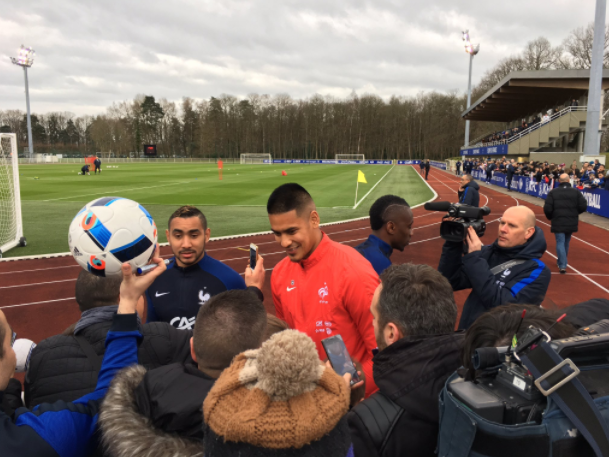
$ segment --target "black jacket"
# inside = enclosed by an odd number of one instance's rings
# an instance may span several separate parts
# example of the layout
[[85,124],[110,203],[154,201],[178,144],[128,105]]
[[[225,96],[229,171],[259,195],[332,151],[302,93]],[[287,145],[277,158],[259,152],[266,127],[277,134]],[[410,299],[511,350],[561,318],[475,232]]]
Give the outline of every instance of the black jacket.
[[[438,396],[448,377],[461,366],[460,355],[463,342],[464,333],[423,337],[406,337],[389,346],[375,356],[373,360],[374,379],[380,390],[355,407],[348,415],[348,420],[351,431],[355,456],[360,457],[403,456],[414,457],[433,456],[437,443],[439,420]],[[379,400],[379,395],[390,399],[401,410],[389,425],[381,413],[379,418],[375,403]],[[376,440],[375,435],[383,436],[382,440]]]
[[[484,312],[498,306],[513,303],[533,304],[540,305],[545,297],[550,281],[551,273],[547,266],[540,260],[547,247],[543,231],[536,226],[535,233],[525,244],[511,248],[501,248],[496,241],[491,245],[483,246],[481,250],[463,256],[463,243],[445,242],[438,269],[450,282],[455,291],[471,288],[472,290],[464,305],[458,329],[466,329]],[[515,259],[523,259],[524,263],[512,267],[493,275],[490,270],[494,267]]]
[[567,314],[565,321],[578,328],[585,327],[601,320],[609,319],[609,299],[596,298],[564,308],[562,311]]
[[475,207],[479,207],[479,191],[478,193],[479,186],[477,182],[471,181],[465,186],[463,191],[458,191],[459,203],[470,205]]
[[193,364],[173,364],[148,371],[140,366],[130,367],[120,372],[112,383],[104,402],[100,416],[100,424],[104,443],[113,457],[167,456],[202,456],[203,421],[202,404],[215,380],[201,372]]
[[[97,380],[97,374],[74,336],[56,335],[40,342],[33,350],[25,382],[25,395],[26,405],[31,408],[43,402],[54,402],[60,400],[70,402],[94,390]],[[176,362],[193,361],[190,357],[190,339],[193,334],[189,331],[178,330],[165,323],[156,322],[141,325],[141,332],[143,336],[138,348],[138,362],[150,369]],[[112,321],[94,324],[83,329],[79,334],[85,337],[100,357],[105,353],[105,340]]]
[[516,170],[516,169],[513,164],[508,164],[506,168],[506,171],[507,179],[511,180]]
[[583,195],[579,190],[572,187],[570,183],[561,183],[558,187],[550,191],[547,196],[543,209],[546,216],[551,222],[551,233],[570,233],[578,231],[579,214],[585,212],[587,208],[587,202]]

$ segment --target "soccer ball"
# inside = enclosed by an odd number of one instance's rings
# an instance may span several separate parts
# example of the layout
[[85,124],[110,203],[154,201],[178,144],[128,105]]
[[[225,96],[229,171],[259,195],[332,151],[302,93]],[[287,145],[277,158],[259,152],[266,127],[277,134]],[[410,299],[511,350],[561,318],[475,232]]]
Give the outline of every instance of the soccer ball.
[[81,209],[70,224],[68,241],[71,252],[78,264],[88,271],[98,276],[112,276],[121,274],[121,264],[127,262],[131,265],[133,271],[149,262],[154,253],[157,243],[157,228],[152,218],[145,208],[134,201],[118,197],[103,197],[90,202]]

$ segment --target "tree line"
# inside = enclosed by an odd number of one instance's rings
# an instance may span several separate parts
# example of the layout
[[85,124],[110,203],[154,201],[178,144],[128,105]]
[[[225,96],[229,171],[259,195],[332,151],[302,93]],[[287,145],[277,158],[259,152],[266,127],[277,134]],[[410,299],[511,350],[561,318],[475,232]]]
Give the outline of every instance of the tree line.
[[[376,95],[353,93],[345,98],[315,95],[305,99],[294,99],[287,94],[251,94],[243,98],[225,94],[199,101],[187,96],[177,103],[149,95],[138,95],[132,100],[113,104],[102,114],[95,116],[76,116],[66,111],[31,115],[34,150],[38,153],[57,153],[82,156],[100,152],[118,157],[129,157],[131,153],[142,154],[144,144],[156,144],[158,155],[168,157],[231,158],[243,153],[269,153],[276,158],[302,158],[319,159],[334,158],[335,154],[363,154],[370,159],[411,159],[424,157],[440,159],[456,156],[464,140],[464,122],[460,116],[466,105],[466,94],[456,91],[445,93],[431,91],[412,96],[392,96],[387,101]],[[560,45],[554,46],[544,36],[530,41],[520,53],[502,59],[484,74],[472,93],[473,102],[512,71],[555,69],[590,69],[593,34],[593,24],[572,30]],[[17,133],[20,153],[27,144],[26,114],[19,110],[0,110],[0,132]],[[505,128],[505,124],[472,122],[470,139]],[[609,26],[605,34],[605,66],[609,65]]]

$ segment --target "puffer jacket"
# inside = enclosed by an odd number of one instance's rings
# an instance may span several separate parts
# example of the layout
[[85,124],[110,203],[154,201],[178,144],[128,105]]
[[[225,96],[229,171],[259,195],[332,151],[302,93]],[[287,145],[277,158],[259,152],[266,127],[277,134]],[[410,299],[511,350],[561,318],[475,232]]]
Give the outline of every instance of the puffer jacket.
[[[25,380],[25,403],[30,409],[44,402],[54,402],[60,400],[68,402],[73,401],[95,390],[98,375],[74,336],[56,335],[40,342],[33,350],[28,371]],[[190,354],[190,339],[193,332],[176,329],[167,323],[154,322],[141,325],[140,328],[143,338],[138,347],[138,363],[149,369],[177,362],[192,361]],[[97,356],[104,357],[106,335],[112,324],[112,320],[91,325],[78,332],[91,344]]]
[[579,214],[585,212],[587,208],[587,202],[583,195],[579,190],[574,188],[568,183],[562,183],[556,188],[549,192],[545,201],[543,209],[546,216],[551,222],[551,233],[572,233],[578,231]]
[[[550,281],[551,273],[548,267],[540,260],[547,246],[543,231],[536,226],[534,235],[524,244],[510,248],[501,248],[496,241],[492,245],[484,246],[478,251],[463,255],[463,243],[445,241],[438,269],[449,281],[455,291],[471,288],[472,290],[464,305],[458,329],[466,329],[484,312],[498,306],[513,303],[518,303],[540,305],[545,297]],[[503,270],[494,275],[490,270],[509,261],[518,259],[526,262]]]

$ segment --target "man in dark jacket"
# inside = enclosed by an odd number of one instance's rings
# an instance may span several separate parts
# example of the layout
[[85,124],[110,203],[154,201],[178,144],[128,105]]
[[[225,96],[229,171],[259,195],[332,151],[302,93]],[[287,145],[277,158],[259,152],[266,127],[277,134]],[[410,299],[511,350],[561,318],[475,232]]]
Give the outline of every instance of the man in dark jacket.
[[461,175],[461,169],[462,163],[459,159],[456,163],[456,175],[459,176]]
[[354,248],[365,257],[379,275],[392,264],[390,258],[394,249],[401,251],[408,245],[412,235],[413,215],[408,204],[403,198],[393,195],[384,195],[374,202],[369,211],[372,233],[365,242]]
[[558,267],[561,274],[565,274],[567,266],[567,259],[570,241],[572,234],[578,231],[579,214],[585,212],[587,208],[587,202],[583,195],[578,189],[572,188],[568,174],[562,174],[559,178],[559,186],[548,193],[543,209],[546,216],[551,222],[551,232],[554,233],[556,240],[556,248],[558,260]]
[[430,162],[428,158],[425,162],[424,169],[425,167],[425,180],[428,180],[428,176],[430,169]]
[[[75,296],[81,312],[81,319],[72,327],[62,334],[45,339],[34,348],[25,381],[25,395],[26,405],[31,408],[43,402],[72,401],[94,390],[101,362],[106,349],[104,343],[119,301],[121,277],[98,277],[82,269],[75,285]],[[182,363],[190,359],[190,342],[191,332],[181,331],[166,323],[156,322],[141,325],[140,330],[143,337],[138,349],[138,362],[148,369],[177,362]]]
[[516,171],[516,165],[514,159],[511,159],[510,163],[507,165],[506,170],[507,189],[510,193],[511,191],[511,185],[513,177]]
[[471,288],[471,292],[465,303],[459,325],[459,329],[467,329],[479,315],[492,308],[510,303],[541,304],[547,291],[551,275],[550,271],[540,259],[546,250],[546,241],[542,230],[536,227],[536,219],[532,210],[523,206],[507,208],[499,222],[498,238],[491,246],[484,246],[473,228],[467,228],[467,254],[463,256],[463,243],[446,241],[444,245],[438,269],[450,282],[454,291]]
[[94,173],[95,174],[97,174],[98,170],[101,175],[101,161],[97,156],[94,162],[94,168],[95,166]]
[[373,359],[374,379],[380,391],[357,405],[347,416],[352,436],[355,457],[407,456],[411,457],[433,456],[437,441],[439,423],[438,396],[447,379],[460,365],[460,353],[464,334],[454,332],[457,311],[451,286],[441,274],[427,265],[402,264],[389,267],[381,276],[382,283],[378,286],[371,304],[376,340],[380,351]]
[[[156,277],[167,269],[156,251],[154,262],[158,265],[157,269],[144,277],[136,278],[131,273],[131,267],[127,264],[123,264],[123,271],[125,278],[121,287],[121,298],[109,332],[106,338],[107,347],[94,391],[70,403],[62,402],[41,405],[33,411],[22,408],[18,410],[12,418],[0,411],[0,434],[1,456],[6,457],[28,456],[45,457],[90,456],[95,442],[93,437],[97,424],[99,406],[115,373],[126,366],[137,363],[137,339],[142,336],[137,329],[136,307],[138,298]],[[0,310],[0,400],[9,380],[13,376],[16,364],[15,353],[11,346],[16,336]]]
[[460,183],[460,187],[458,191],[459,203],[470,205],[475,207],[479,207],[479,186],[477,182],[476,183],[472,176],[473,175],[465,174],[461,177]]
[[147,371],[141,366],[131,367],[119,373],[109,389],[100,416],[100,423],[104,441],[114,457],[136,457],[152,455],[198,455],[202,452],[200,443],[203,437],[203,423],[202,404],[216,380],[237,354],[261,347],[267,323],[266,310],[256,294],[249,290],[231,290],[212,297],[199,311],[190,344],[192,357],[196,364],[174,364]]
[[493,161],[489,161],[487,165],[486,172],[486,183],[490,184],[493,176],[493,170],[494,172],[496,166],[494,162]]

